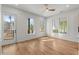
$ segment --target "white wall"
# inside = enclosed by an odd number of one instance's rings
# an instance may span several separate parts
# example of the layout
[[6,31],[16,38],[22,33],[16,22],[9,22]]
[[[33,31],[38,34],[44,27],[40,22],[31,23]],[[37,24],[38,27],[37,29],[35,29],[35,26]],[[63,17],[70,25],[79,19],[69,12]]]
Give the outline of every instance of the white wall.
[[[79,36],[78,30],[79,22],[79,9],[73,9],[75,10],[66,11],[52,16],[47,18],[47,30],[46,31],[48,36],[55,37],[62,38],[66,40],[78,42],[79,38],[78,36]],[[67,17],[68,21],[68,29],[67,34],[63,35],[56,34],[52,32],[52,20],[54,19],[58,21],[59,21],[59,17],[64,18],[62,17]],[[58,22],[57,23],[58,25]]]
[[[8,13],[15,15],[16,17],[16,27],[17,31],[17,35],[16,39],[17,37],[17,42],[22,41],[23,41],[35,38],[39,37],[47,35],[46,34],[46,32],[40,32],[40,26],[39,28],[40,24],[40,19],[44,19],[45,20],[45,18],[41,16],[40,16],[27,12],[17,9],[13,8],[9,6],[2,6],[2,12],[3,14],[6,13],[10,14]],[[31,35],[26,34],[27,32],[27,19],[30,17],[34,18],[34,22],[35,34],[31,34]],[[9,43],[9,41],[4,42],[7,43]],[[45,23],[46,23],[47,22],[45,22]],[[45,25],[45,27],[46,27],[46,26]]]
[[1,22],[1,4],[0,7],[0,45],[2,40],[1,35],[2,28],[1,25],[2,25]]
[[1,4],[0,7],[0,55],[2,51],[2,45],[1,47],[2,39],[2,35],[1,37],[2,31],[1,33],[2,29],[1,24],[2,26],[1,21]]

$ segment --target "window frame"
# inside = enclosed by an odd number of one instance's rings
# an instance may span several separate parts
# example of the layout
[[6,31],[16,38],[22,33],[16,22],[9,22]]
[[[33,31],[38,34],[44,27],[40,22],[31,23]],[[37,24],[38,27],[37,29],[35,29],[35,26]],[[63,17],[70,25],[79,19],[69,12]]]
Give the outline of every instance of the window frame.
[[[55,19],[57,18],[53,18],[52,21],[52,28],[55,28],[51,30],[53,31],[51,32],[55,33],[62,34],[66,34],[68,30],[68,16],[64,17],[65,16],[61,17],[58,17],[58,21],[56,23]],[[60,22],[63,22],[66,21],[66,27],[65,27],[62,29],[61,30],[66,30],[64,32],[60,32],[60,28],[59,29],[60,25]],[[57,23],[58,22],[57,28],[55,24]],[[63,26],[65,26],[64,24]],[[56,32],[54,32],[54,31],[55,31]]]
[[[35,25],[34,18],[30,17],[28,18],[27,19],[27,35],[31,35],[35,34]],[[28,26],[29,28],[28,23],[28,19],[33,19],[33,33],[29,32],[31,33],[28,33]]]
[[[40,22],[40,32],[44,32],[45,30],[45,24],[44,19],[41,19]],[[43,30],[41,30],[42,28],[43,25]]]

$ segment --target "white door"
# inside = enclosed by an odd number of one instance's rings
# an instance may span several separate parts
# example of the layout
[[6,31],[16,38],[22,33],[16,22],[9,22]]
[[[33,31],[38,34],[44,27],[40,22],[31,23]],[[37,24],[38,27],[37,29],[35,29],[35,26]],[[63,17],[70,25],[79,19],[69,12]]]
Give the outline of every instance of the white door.
[[2,18],[3,16],[3,39],[2,44],[5,45],[9,44],[16,43],[16,17],[13,15],[3,14]]

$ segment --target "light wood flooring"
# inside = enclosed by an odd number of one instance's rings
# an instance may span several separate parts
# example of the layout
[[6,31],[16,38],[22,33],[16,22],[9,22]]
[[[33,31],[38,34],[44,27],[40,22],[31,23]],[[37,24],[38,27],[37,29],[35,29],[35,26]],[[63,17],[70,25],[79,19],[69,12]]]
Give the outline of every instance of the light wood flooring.
[[3,54],[6,55],[6,54],[11,55],[11,54],[14,55],[78,55],[79,49],[78,50],[78,46],[79,48],[78,43],[73,42],[60,39],[54,38],[44,37],[40,37],[42,38],[39,38],[27,41],[23,42],[22,42],[15,44],[4,46],[3,47]]

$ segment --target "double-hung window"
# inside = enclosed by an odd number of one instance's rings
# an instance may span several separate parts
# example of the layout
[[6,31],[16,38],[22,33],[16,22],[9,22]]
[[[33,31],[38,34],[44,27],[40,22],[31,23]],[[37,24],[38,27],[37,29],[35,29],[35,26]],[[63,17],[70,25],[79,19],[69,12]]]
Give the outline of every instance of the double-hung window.
[[34,33],[34,19],[32,18],[28,18],[28,34],[30,34]]

